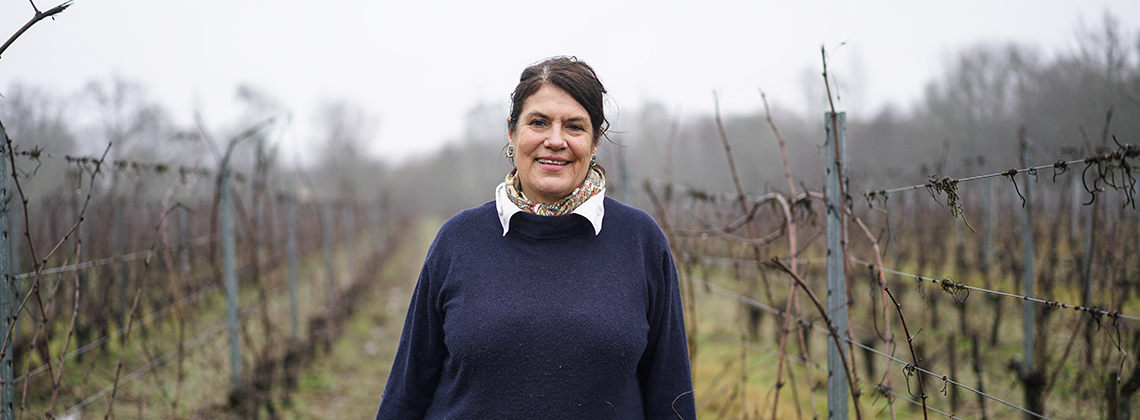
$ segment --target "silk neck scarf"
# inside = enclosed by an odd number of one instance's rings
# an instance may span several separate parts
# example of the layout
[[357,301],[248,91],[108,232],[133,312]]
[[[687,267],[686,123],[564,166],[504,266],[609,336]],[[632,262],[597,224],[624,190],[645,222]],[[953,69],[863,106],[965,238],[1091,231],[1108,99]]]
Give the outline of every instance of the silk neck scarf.
[[583,183],[567,196],[552,204],[537,203],[528,199],[522,192],[516,176],[517,169],[513,169],[507,175],[505,180],[508,198],[524,212],[544,216],[556,216],[569,214],[581,204],[604,189],[605,185],[604,175],[595,168],[590,168]]

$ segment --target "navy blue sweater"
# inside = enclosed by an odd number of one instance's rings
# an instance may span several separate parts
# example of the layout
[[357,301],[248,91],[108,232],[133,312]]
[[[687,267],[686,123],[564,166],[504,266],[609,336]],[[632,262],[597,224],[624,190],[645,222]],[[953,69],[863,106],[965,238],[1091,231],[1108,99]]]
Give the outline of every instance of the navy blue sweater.
[[696,419],[678,281],[668,245],[660,229],[646,213],[607,198],[601,233],[596,235],[591,224],[581,215],[541,216],[519,212],[512,216],[510,232],[504,237],[493,202],[458,213],[444,224],[430,248],[413,295],[396,356],[376,419]]

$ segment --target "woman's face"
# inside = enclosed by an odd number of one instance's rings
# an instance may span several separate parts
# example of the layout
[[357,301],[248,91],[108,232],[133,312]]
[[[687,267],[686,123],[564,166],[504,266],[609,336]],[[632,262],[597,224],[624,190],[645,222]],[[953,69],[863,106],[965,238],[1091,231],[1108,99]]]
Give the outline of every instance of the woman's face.
[[574,98],[561,88],[547,84],[525,100],[515,131],[509,134],[510,143],[515,149],[514,159],[523,194],[532,201],[551,204],[567,196],[583,182],[590,165],[590,158],[596,151],[591,130],[592,125],[587,112]]

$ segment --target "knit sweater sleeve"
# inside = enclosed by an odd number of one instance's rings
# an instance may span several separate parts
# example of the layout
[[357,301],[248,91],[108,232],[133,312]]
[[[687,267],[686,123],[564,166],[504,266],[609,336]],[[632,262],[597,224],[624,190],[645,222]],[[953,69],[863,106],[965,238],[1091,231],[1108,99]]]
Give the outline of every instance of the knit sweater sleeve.
[[649,250],[654,254],[646,257],[647,270],[653,278],[649,279],[650,303],[648,316],[650,326],[647,349],[639,365],[639,379],[642,383],[643,395],[646,419],[679,419],[691,420],[696,418],[695,408],[680,290],[676,269],[666,239],[655,223],[649,229],[653,233]]
[[440,285],[446,273],[445,252],[441,240],[443,233],[442,229],[430,248],[416,285],[405,320],[396,356],[384,392],[376,419],[422,419],[431,404],[440,379],[446,352],[444,344],[443,318],[440,312],[439,299]]

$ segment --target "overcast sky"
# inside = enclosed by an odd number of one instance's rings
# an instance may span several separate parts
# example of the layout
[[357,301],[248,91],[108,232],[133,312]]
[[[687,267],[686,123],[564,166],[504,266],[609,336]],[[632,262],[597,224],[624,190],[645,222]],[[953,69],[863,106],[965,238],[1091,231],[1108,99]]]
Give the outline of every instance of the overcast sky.
[[[594,66],[619,110],[635,110],[645,101],[658,101],[689,115],[712,112],[711,90],[718,89],[725,112],[754,112],[763,108],[756,88],[763,88],[773,104],[801,111],[808,110],[804,79],[820,73],[820,45],[833,51],[829,68],[846,87],[844,108],[852,113],[873,113],[889,102],[905,110],[920,96],[923,85],[938,76],[952,53],[975,44],[1018,42],[1051,54],[1071,50],[1077,26],[1099,27],[1105,10],[1112,13],[1133,37],[1140,25],[1140,0],[962,0],[951,2],[899,1],[595,1],[545,2],[523,1],[232,1],[79,0],[54,20],[39,22],[0,58],[0,94],[13,80],[36,85],[61,95],[73,93],[93,78],[107,79],[112,73],[141,82],[168,108],[177,123],[189,125],[194,111],[199,109],[211,125],[223,126],[237,119],[236,86],[244,83],[267,91],[295,113],[294,125],[283,144],[287,151],[316,138],[314,116],[319,103],[345,97],[379,119],[371,152],[395,163],[430,152],[461,135],[466,111],[480,102],[505,104],[521,70],[528,64],[551,55],[575,55]],[[0,36],[7,38],[34,14],[28,0],[0,0]],[[37,0],[42,10],[56,5]]]

